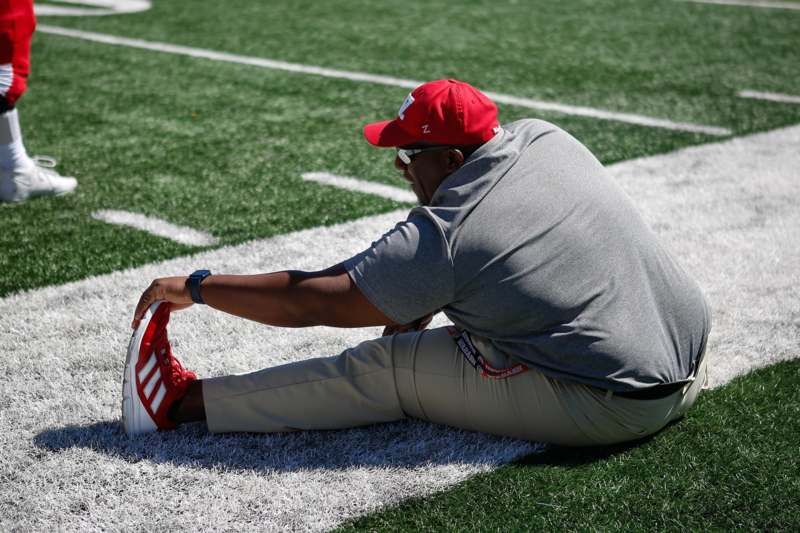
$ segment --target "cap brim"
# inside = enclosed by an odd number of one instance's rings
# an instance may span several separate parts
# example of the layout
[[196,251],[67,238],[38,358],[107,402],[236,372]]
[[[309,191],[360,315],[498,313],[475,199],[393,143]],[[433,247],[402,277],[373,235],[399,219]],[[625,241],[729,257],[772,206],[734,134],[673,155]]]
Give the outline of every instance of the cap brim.
[[395,147],[413,144],[418,140],[401,128],[397,119],[367,124],[363,130],[364,136],[369,143],[375,146],[384,147]]

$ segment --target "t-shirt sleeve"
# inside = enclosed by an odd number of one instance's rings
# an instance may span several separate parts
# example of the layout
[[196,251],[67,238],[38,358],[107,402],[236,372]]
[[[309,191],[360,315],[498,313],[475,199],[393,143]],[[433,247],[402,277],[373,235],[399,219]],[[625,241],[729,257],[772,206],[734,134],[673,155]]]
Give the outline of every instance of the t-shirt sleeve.
[[347,272],[366,298],[388,317],[400,324],[406,324],[441,308],[452,301],[454,289],[454,277],[451,258],[444,236],[434,222],[420,214],[398,224],[367,249],[344,262]]

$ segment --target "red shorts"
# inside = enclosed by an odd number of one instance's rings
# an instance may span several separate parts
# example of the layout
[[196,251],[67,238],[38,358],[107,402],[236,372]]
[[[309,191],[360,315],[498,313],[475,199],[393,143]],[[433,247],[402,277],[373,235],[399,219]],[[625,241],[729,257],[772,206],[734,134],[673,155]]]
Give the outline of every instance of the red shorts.
[[11,109],[26,90],[30,64],[29,59],[31,37],[36,25],[32,0],[0,0],[0,111]]

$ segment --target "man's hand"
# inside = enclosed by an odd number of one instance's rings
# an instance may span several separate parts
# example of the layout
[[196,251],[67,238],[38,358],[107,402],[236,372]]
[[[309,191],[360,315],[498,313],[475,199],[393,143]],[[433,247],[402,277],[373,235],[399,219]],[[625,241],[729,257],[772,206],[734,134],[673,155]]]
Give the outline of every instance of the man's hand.
[[387,336],[410,331],[415,331],[424,330],[430,323],[434,315],[433,313],[422,317],[409,324],[399,325],[389,325],[384,328],[382,336]]
[[146,290],[142,294],[136,307],[132,324],[132,328],[136,329],[149,306],[154,302],[163,300],[172,303],[171,310],[179,310],[187,308],[193,304],[189,290],[185,285],[187,278],[186,276],[162,278],[154,280]]

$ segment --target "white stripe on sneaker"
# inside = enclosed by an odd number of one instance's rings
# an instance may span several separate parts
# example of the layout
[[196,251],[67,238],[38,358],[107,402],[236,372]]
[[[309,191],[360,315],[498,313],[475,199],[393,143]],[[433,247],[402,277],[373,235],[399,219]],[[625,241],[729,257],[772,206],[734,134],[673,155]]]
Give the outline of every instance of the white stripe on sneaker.
[[158,390],[151,404],[151,409],[153,413],[156,413],[166,393],[166,388],[162,380]]
[[158,371],[154,372],[148,381],[143,390],[145,397],[149,398],[156,384],[161,381],[161,372],[159,368]]
[[138,378],[140,383],[144,382],[145,379],[149,374],[152,369],[155,365],[157,360],[154,352],[152,354],[146,365],[142,368],[138,374]]

